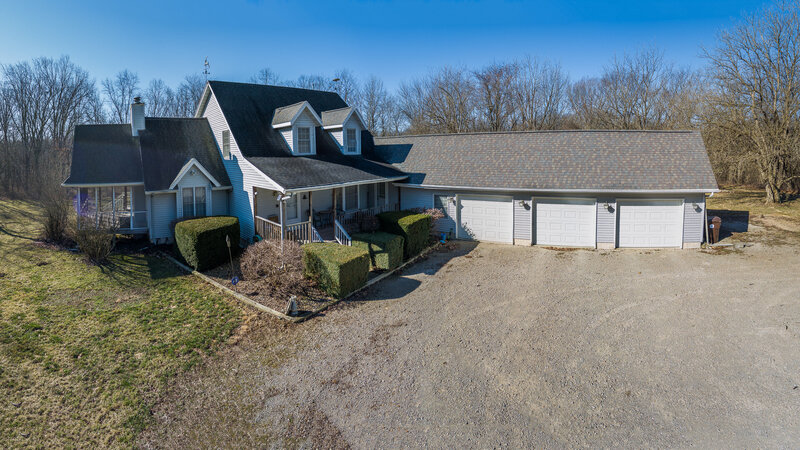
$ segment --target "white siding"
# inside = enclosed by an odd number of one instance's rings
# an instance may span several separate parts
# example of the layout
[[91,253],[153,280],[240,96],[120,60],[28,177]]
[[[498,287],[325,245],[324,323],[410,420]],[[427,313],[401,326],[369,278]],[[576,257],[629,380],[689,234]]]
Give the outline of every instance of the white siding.
[[[231,158],[224,161],[224,165],[234,190],[229,195],[230,204],[229,209],[229,214],[239,217],[241,230],[241,237],[246,240],[251,240],[254,234],[253,211],[253,186],[274,190],[280,190],[279,186],[270,180],[250,163],[244,159],[238,147],[235,136],[231,132]],[[222,142],[222,131],[230,129],[216,100],[215,96],[211,94],[202,116],[207,118],[218,144]]]
[[[147,207],[146,196],[144,186],[141,185],[132,187],[133,205],[132,203],[133,212],[138,213],[138,212],[147,211]],[[135,214],[133,227],[147,227],[147,214]]]
[[331,135],[339,145],[340,149],[343,147],[344,143],[344,137],[343,130],[341,129],[336,129],[330,132]]
[[[514,206],[514,239],[519,240],[532,241],[532,220],[533,204],[531,196],[519,195],[515,195],[513,200]],[[524,201],[525,205],[520,204]]]
[[[699,243],[703,241],[703,236],[704,230],[703,219],[705,207],[705,196],[699,196],[695,197],[689,197],[685,198],[684,211],[684,219],[683,242],[688,243]],[[696,203],[697,208],[694,207]]]
[[[297,135],[297,128],[302,127],[306,127],[311,128],[310,133],[310,142],[311,154],[316,154],[316,132],[315,134],[316,124],[315,120],[308,110],[304,110],[294,123],[292,130],[292,141],[287,140],[287,142],[296,141]],[[293,143],[289,146],[295,154],[299,154]]]
[[[456,193],[452,191],[431,190],[417,189],[402,189],[401,198],[401,210],[420,208],[421,209],[428,209],[434,207],[434,195],[441,195],[454,198]],[[439,221],[436,225],[436,230],[442,232],[446,232],[454,236],[455,232],[456,205],[452,201],[447,204],[447,217]]]
[[176,195],[172,193],[164,194],[152,194],[151,199],[151,207],[152,219],[151,217],[152,232],[150,237],[151,241],[162,240],[172,240],[172,234],[170,230],[170,223],[177,218],[176,212],[177,210],[176,199]]
[[293,149],[293,129],[291,128],[285,128],[280,131],[280,132],[287,144],[290,149]]
[[[617,225],[616,214],[617,207],[615,198],[604,198],[602,197],[597,199],[597,243],[615,244],[616,238],[616,229]],[[605,207],[606,202],[609,204],[610,210]]]
[[212,206],[213,210],[212,212],[214,216],[229,215],[228,204],[228,198],[229,190],[215,190],[212,194],[213,199]]
[[213,205],[213,201],[211,198],[211,189],[212,183],[200,170],[196,169],[194,175],[191,174],[192,168],[184,174],[184,175],[178,182],[177,188],[178,198],[177,212],[180,218],[182,217],[194,214],[192,213],[184,214],[183,210],[182,189],[185,188],[204,187],[206,191],[206,213],[209,214]]

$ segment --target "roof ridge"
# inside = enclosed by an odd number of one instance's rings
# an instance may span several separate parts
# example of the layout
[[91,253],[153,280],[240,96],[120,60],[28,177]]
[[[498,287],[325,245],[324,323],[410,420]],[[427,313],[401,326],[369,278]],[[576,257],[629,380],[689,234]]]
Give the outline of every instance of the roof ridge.
[[420,137],[450,136],[496,135],[509,134],[545,134],[568,133],[593,133],[597,132],[610,133],[651,133],[690,134],[700,132],[697,130],[629,130],[607,129],[572,129],[570,130],[525,130],[503,131],[481,131],[453,133],[438,133],[418,134],[383,136],[374,136],[373,139],[392,139],[397,138]]
[[283,106],[278,107],[274,110],[276,111],[284,109],[287,109],[296,106],[301,105],[308,102],[307,100],[303,100],[298,102]]
[[330,91],[326,90],[305,88],[299,87],[278,85],[264,84],[260,83],[240,82],[220,80],[209,80],[208,83],[218,83],[238,85],[248,86],[267,87],[283,89],[287,89],[305,91],[319,92],[333,94],[339,95],[334,91]]

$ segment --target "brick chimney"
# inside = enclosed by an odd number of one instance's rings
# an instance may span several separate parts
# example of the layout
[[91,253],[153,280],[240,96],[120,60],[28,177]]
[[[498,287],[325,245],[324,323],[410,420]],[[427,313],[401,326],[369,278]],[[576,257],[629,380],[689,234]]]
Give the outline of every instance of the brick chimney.
[[145,129],[145,104],[142,102],[140,97],[134,97],[133,102],[130,106],[130,115],[132,135],[134,136],[138,136],[138,132]]

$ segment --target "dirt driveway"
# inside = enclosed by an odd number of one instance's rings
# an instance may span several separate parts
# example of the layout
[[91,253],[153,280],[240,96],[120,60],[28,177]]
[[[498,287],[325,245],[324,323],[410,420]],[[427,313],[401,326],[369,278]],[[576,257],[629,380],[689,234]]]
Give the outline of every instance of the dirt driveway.
[[740,251],[712,255],[698,251],[566,251],[481,244],[474,248],[462,243],[449,251],[439,252],[413,268],[306,325],[283,329],[278,346],[252,342],[187,377],[174,391],[174,401],[154,412],[159,423],[145,434],[142,444],[159,446],[239,446],[412,447],[650,446],[787,447],[800,441],[800,248],[794,245],[748,247]]

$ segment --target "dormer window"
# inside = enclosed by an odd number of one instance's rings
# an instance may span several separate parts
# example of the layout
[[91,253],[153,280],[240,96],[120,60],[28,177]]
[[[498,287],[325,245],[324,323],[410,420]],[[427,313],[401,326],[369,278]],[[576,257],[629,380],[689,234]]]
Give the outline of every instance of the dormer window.
[[279,108],[275,110],[272,122],[272,127],[279,132],[293,155],[312,155],[316,154],[316,147],[315,128],[322,124],[321,119],[306,100],[295,104]]
[[297,148],[296,152],[299,154],[311,154],[311,128],[307,127],[297,127]]
[[363,120],[358,112],[352,106],[338,109],[322,112],[323,129],[329,133],[337,143],[342,153],[350,155],[357,155],[361,153],[361,130],[365,129]]
[[347,153],[358,153],[358,146],[357,137],[355,128],[346,128],[346,147]]

